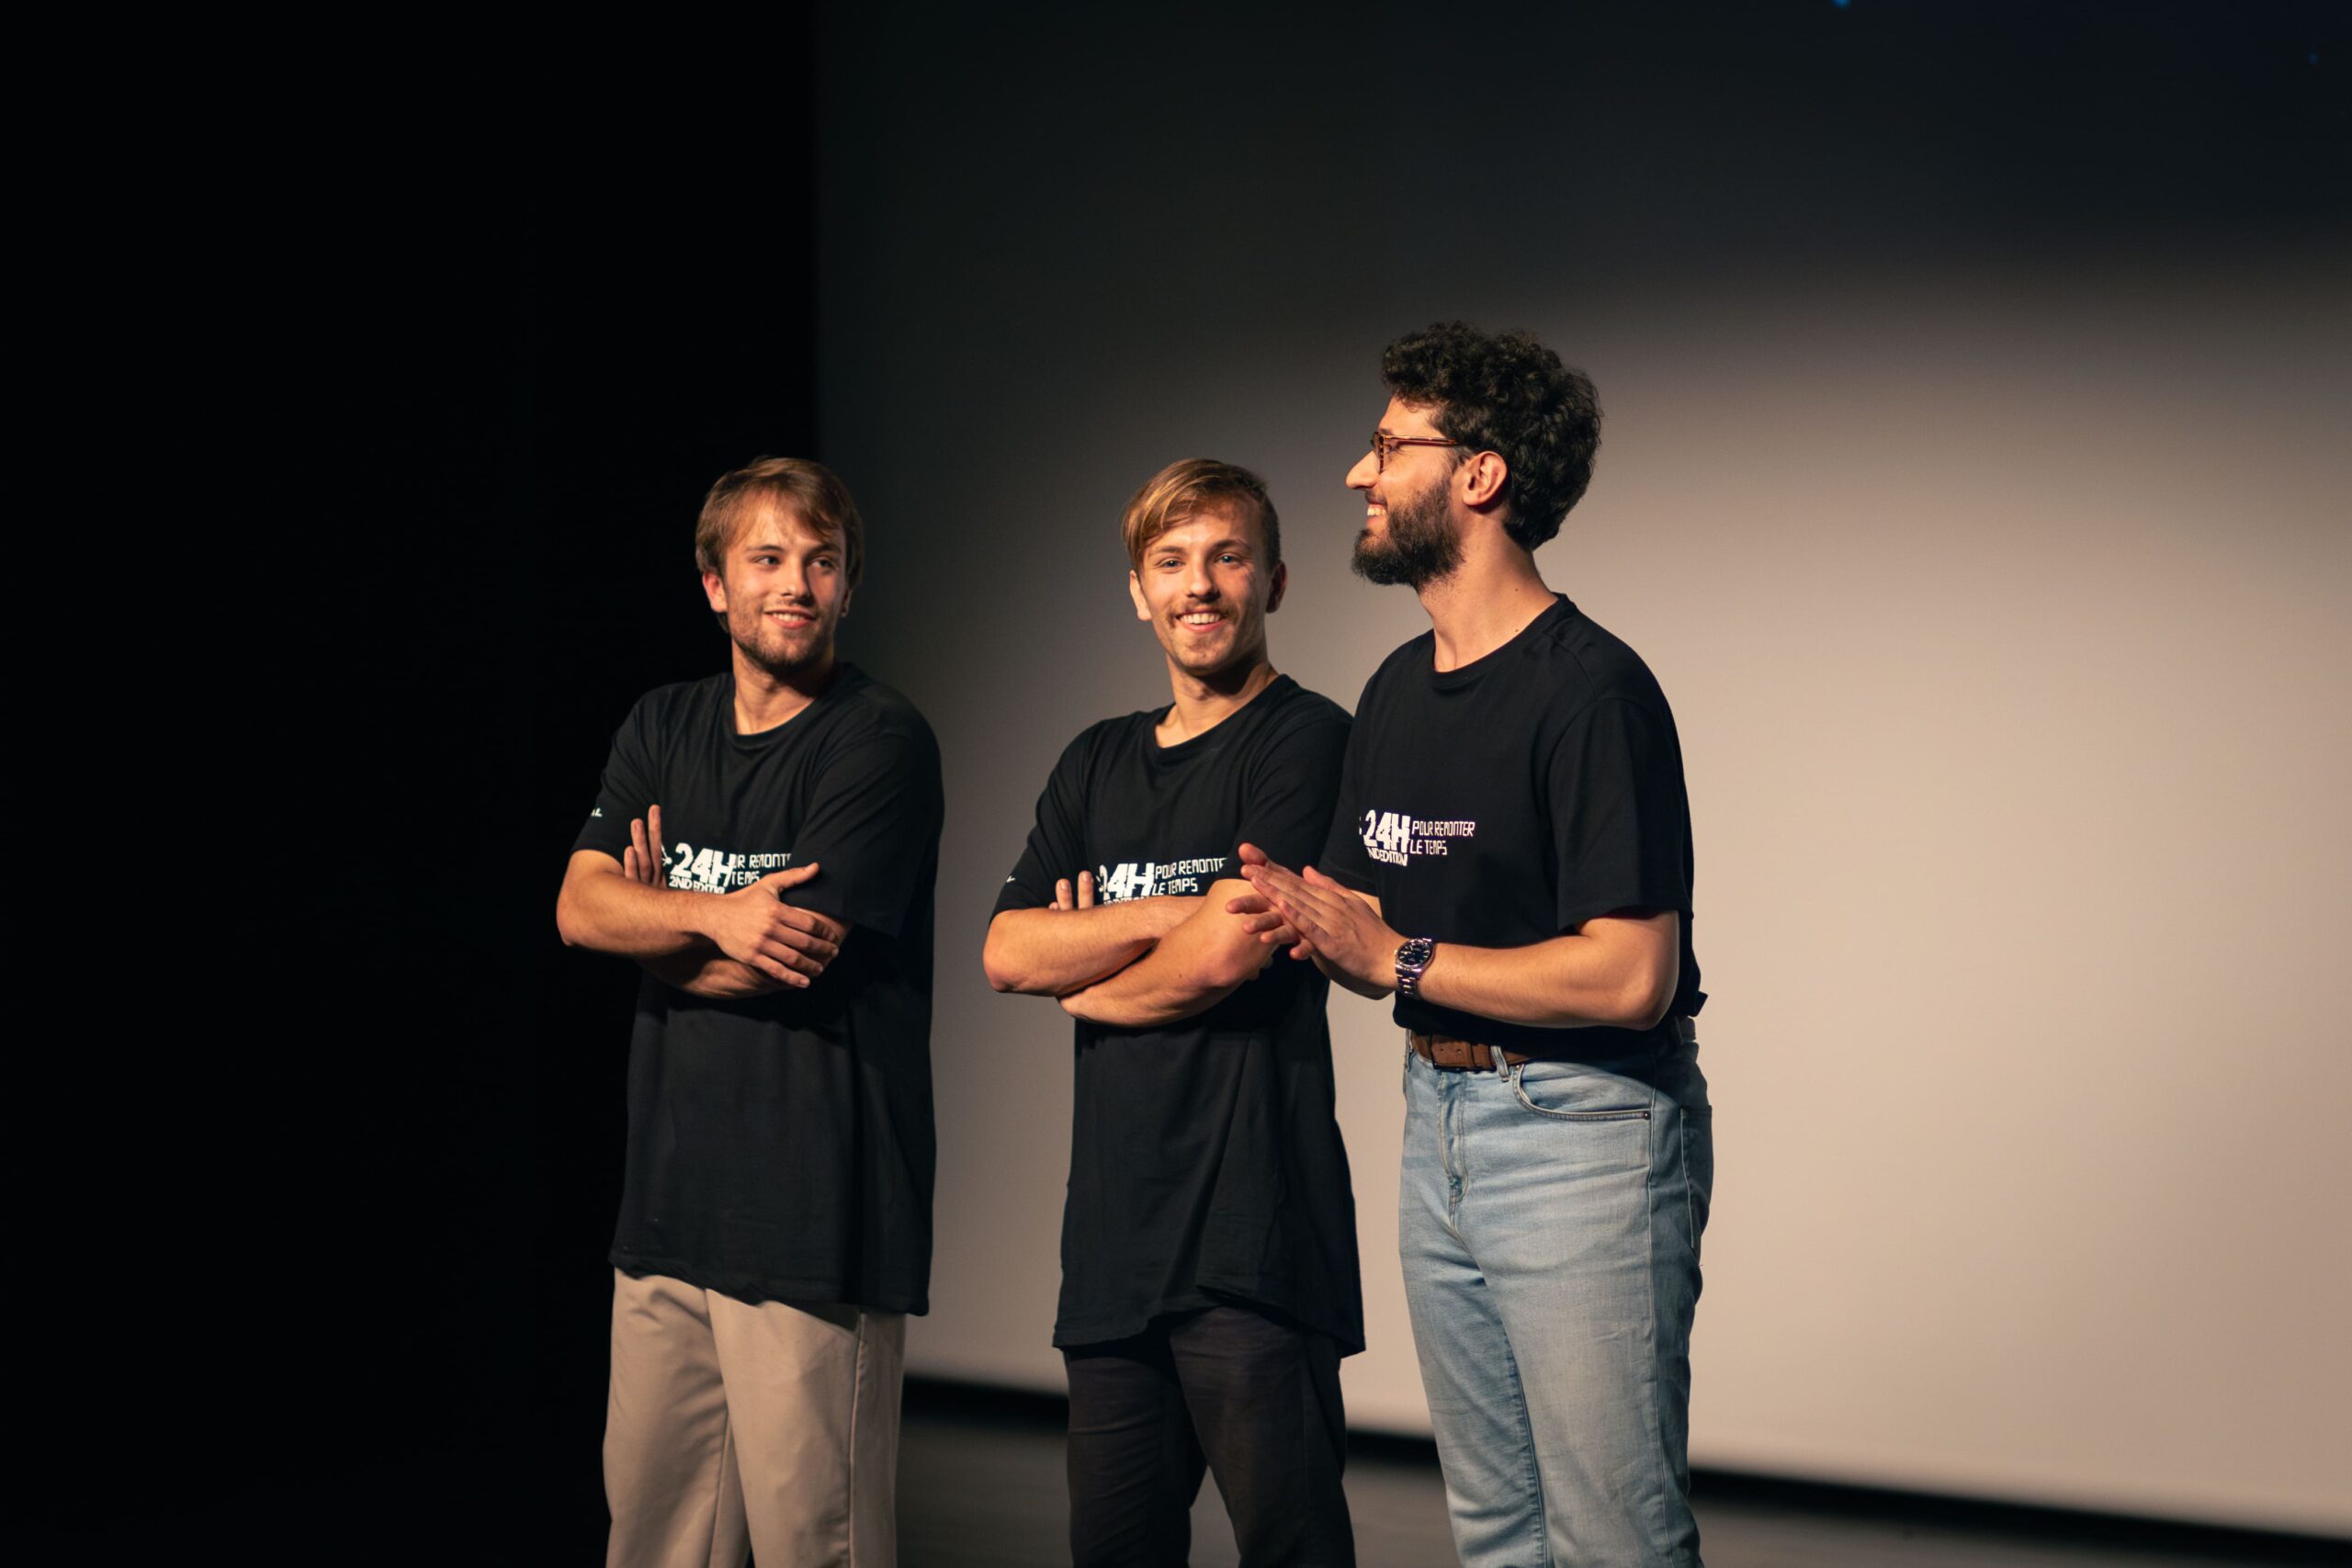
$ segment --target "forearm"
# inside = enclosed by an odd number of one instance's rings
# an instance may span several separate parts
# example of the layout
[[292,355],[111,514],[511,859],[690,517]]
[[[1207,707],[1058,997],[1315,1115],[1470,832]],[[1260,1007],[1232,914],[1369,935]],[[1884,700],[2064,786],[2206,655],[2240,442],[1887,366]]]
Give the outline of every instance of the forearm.
[[672,954],[639,959],[640,966],[656,978],[691,995],[715,999],[743,999],[771,994],[788,987],[725,954],[706,941]]
[[1419,994],[1435,1006],[1503,1021],[1554,1028],[1595,1026],[1648,1028],[1663,1018],[1679,979],[1679,931],[1662,953],[1644,944],[1603,942],[1575,933],[1519,948],[1483,948],[1441,942],[1419,982]]
[[982,960],[989,982],[997,990],[1057,997],[1090,985],[1122,969],[1150,950],[1204,901],[1201,897],[1154,897],[1073,909],[1037,908],[1004,911],[991,921]]
[[610,872],[592,872],[568,875],[558,902],[559,931],[566,944],[641,960],[680,953],[708,940],[705,924],[718,896],[684,890],[646,886],[628,878],[616,868]]
[[1226,910],[1227,900],[1248,892],[1248,884],[1236,880],[1215,884],[1186,919],[1148,953],[1122,969],[1062,998],[1066,1012],[1105,1025],[1134,1028],[1164,1026],[1207,1011],[1263,970],[1273,949],[1256,941],[1245,921]]
[[[1074,1016],[1110,1026],[1131,1028],[1159,1027],[1177,1022],[1210,1010],[1247,981],[1250,976],[1208,969],[1169,953],[1165,943],[1107,977],[1062,997],[1064,1009]],[[1271,958],[1272,948],[1257,947],[1257,953]]]

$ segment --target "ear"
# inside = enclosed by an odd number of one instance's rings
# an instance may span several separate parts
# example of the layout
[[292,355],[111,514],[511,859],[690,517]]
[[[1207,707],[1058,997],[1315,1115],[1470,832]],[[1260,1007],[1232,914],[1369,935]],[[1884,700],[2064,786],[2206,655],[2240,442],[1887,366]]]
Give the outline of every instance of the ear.
[[1148,623],[1152,618],[1151,611],[1141,589],[1138,576],[1132,569],[1129,575],[1129,587],[1137,619]]
[[854,598],[854,589],[843,591],[837,620],[846,620],[849,616],[851,606]]
[[714,612],[724,615],[728,610],[728,601],[723,576],[716,572],[705,571],[701,575],[709,606]]
[[1266,613],[1271,614],[1280,608],[1286,592],[1287,581],[1287,562],[1282,562],[1275,566],[1272,579],[1272,583]]
[[1474,507],[1489,506],[1501,495],[1508,479],[1508,465],[1499,454],[1487,451],[1478,453],[1457,468],[1456,473],[1460,496],[1464,504]]

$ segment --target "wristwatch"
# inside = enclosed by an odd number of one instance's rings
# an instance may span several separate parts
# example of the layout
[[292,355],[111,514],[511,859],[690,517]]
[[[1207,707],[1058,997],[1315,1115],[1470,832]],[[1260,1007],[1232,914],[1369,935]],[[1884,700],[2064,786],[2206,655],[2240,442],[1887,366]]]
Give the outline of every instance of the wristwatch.
[[1406,938],[1397,951],[1395,962],[1397,993],[1403,996],[1416,996],[1420,979],[1432,957],[1435,944],[1434,939],[1427,937]]

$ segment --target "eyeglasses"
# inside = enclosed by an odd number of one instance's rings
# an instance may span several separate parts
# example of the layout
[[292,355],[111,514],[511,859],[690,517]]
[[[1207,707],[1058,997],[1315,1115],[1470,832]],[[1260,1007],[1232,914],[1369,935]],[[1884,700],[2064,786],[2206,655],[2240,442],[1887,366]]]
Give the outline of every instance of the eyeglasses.
[[1410,446],[1424,446],[1459,447],[1462,444],[1445,437],[1399,437],[1375,429],[1370,439],[1371,449],[1375,456],[1376,472],[1385,473],[1386,463],[1398,448]]

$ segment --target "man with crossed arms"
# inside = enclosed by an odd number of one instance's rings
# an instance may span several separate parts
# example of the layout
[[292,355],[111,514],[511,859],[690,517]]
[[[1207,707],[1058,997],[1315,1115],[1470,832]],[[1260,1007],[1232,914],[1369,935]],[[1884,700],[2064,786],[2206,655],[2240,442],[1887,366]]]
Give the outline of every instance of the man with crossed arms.
[[1078,1565],[1184,1562],[1191,1506],[1207,1466],[1227,1503],[1244,1564],[1351,1564],[1352,1536],[1340,1478],[1346,1442],[1337,1366],[1363,1345],[1351,1191],[1336,1118],[1323,976],[1306,965],[1279,963],[1227,904],[1249,888],[1233,874],[1243,838],[1311,852],[1326,831],[1349,726],[1345,712],[1272,668],[1264,625],[1286,591],[1277,517],[1261,480],[1233,465],[1195,458],[1170,466],[1136,493],[1123,521],[1134,606],[1162,644],[1172,704],[1092,725],[1068,747],[1041,796],[1025,852],[1001,889],[983,961],[997,988],[1057,997],[1076,1021],[1073,1145],[1063,1231],[1063,1283],[1054,1336],[1069,1371],[1072,1552]]

